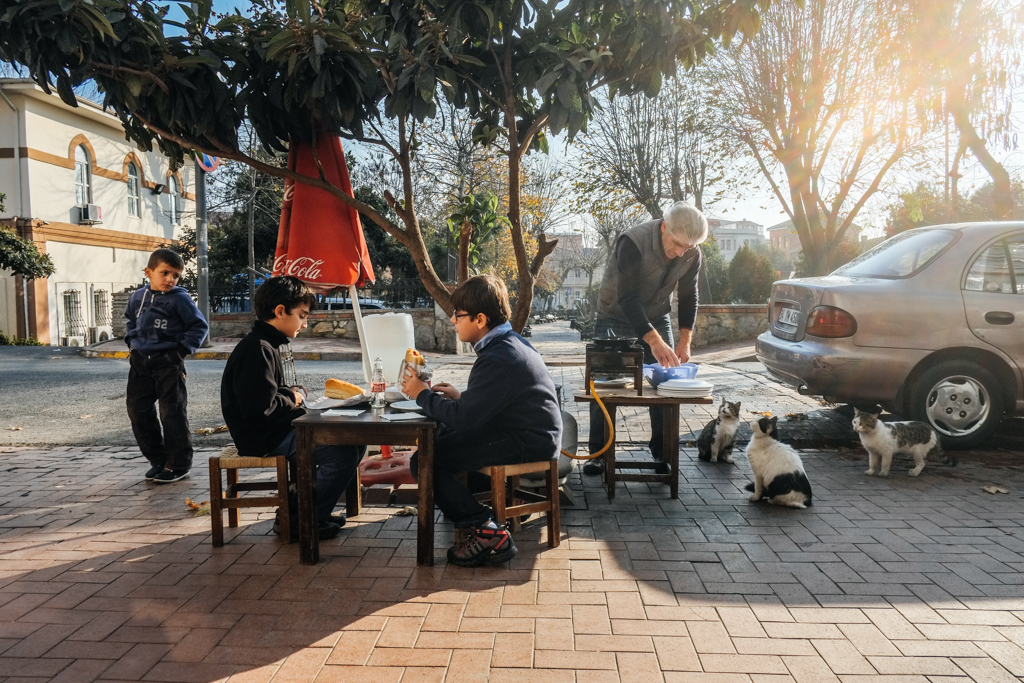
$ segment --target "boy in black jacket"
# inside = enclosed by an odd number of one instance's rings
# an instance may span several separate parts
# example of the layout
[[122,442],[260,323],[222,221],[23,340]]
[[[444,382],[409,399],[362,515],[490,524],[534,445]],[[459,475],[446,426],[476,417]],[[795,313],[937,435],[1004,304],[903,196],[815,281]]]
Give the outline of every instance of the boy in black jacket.
[[[478,502],[457,476],[490,465],[506,465],[548,460],[558,455],[562,425],[553,381],[536,349],[512,330],[506,285],[491,275],[471,277],[451,294],[455,312],[452,318],[460,341],[473,343],[477,356],[464,393],[447,383],[434,384],[433,391],[411,373],[403,377],[403,393],[414,397],[427,415],[444,423],[436,438],[434,482],[436,504],[456,528],[468,531],[463,541],[448,550],[450,563],[467,567],[506,562],[516,554],[516,546],[505,527],[496,523],[491,509]],[[415,475],[416,458],[411,461]]]
[[[126,395],[127,411],[137,443],[151,466],[144,477],[155,483],[170,483],[189,476],[193,457],[192,436],[188,421],[184,358],[197,350],[208,333],[208,324],[184,288],[176,286],[184,266],[182,258],[172,250],[161,248],[152,253],[144,272],[150,283],[132,294],[124,314],[127,319],[125,341],[130,350],[130,367]],[[159,401],[159,419],[155,406]]]
[[[290,459],[296,456],[295,432],[291,425],[292,421],[306,412],[301,406],[304,400],[304,389],[286,386],[283,381],[283,368],[279,348],[307,326],[306,320],[315,297],[300,279],[290,276],[270,277],[258,289],[254,298],[254,309],[257,319],[251,332],[235,347],[226,364],[221,385],[222,412],[240,455],[250,457],[285,455]],[[366,447],[361,446],[324,445],[316,447],[317,483],[317,510],[320,539],[335,537],[346,520],[343,515],[332,516],[332,511],[354,475]],[[292,514],[293,527],[297,529],[297,514]],[[295,511],[296,501],[290,497],[290,508]],[[275,533],[279,530],[275,521]]]

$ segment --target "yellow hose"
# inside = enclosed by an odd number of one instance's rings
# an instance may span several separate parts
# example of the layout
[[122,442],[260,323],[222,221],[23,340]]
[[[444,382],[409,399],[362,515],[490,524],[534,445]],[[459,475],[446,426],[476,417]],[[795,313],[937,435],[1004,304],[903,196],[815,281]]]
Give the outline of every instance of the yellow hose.
[[[609,431],[609,438],[605,446],[596,453],[591,454],[584,456],[580,456],[569,453],[563,449],[561,453],[571,458],[579,460],[590,460],[600,456],[606,452],[612,445],[615,439],[614,424],[605,406],[599,397],[595,389],[593,378],[590,378],[590,392],[604,415]],[[593,424],[590,428],[593,429]]]

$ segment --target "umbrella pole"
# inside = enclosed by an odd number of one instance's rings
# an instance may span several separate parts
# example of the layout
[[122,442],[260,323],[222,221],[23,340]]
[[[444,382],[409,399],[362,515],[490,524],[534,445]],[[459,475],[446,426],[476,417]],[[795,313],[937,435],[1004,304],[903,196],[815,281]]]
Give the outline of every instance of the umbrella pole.
[[360,342],[362,361],[365,379],[367,383],[371,382],[372,376],[372,368],[368,350],[366,343],[361,313],[358,301],[358,296],[356,284],[349,285],[349,291],[357,332]]

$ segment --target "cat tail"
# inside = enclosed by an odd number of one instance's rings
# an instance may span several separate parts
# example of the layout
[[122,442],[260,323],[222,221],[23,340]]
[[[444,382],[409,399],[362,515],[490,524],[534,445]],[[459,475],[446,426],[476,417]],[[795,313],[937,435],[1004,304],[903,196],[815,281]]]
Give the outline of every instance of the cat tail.
[[944,450],[936,434],[936,442],[933,448],[928,454],[930,456],[934,455],[938,459],[945,464],[949,466],[954,467],[958,465],[958,460],[953,454],[945,451]]
[[745,485],[744,489],[750,492],[754,492],[756,487],[755,488],[755,483],[751,482]]

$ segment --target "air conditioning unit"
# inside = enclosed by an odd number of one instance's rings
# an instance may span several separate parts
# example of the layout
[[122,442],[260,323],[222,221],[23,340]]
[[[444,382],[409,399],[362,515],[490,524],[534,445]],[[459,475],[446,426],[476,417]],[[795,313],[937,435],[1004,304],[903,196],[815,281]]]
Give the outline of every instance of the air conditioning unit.
[[102,223],[102,211],[100,206],[93,204],[86,204],[82,205],[79,205],[80,215],[79,224],[84,224],[89,225]]
[[71,347],[84,347],[86,344],[86,340],[84,336],[80,335],[69,335],[61,338],[61,345]]
[[108,325],[104,326],[100,326],[90,327],[90,343],[96,343],[108,341],[114,338],[112,327]]

